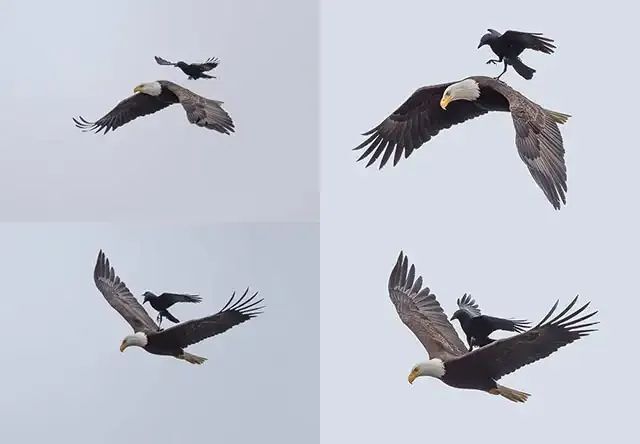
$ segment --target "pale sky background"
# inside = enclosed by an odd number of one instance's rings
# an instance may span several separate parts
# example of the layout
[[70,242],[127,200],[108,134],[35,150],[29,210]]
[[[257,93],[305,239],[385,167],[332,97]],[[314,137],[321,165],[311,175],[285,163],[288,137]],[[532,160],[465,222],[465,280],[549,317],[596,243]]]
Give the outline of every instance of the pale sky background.
[[[3,443],[135,443],[220,442],[233,443],[270,442],[287,444],[319,443],[319,302],[318,224],[241,224],[186,227],[131,225],[0,224],[0,266],[4,274],[1,334],[4,339],[0,405]],[[137,347],[119,353],[120,341],[133,330],[106,302],[93,283],[93,267],[101,247],[130,290],[139,298],[145,290],[200,293],[204,300],[199,304],[176,304],[170,311],[182,321],[215,313],[222,308],[234,290],[241,292],[248,286],[264,297],[264,313],[220,335],[187,348],[209,360],[199,367],[168,357],[152,355]]]
[[[525,7],[519,2],[362,1],[323,3],[322,44],[322,278],[321,405],[323,442],[453,442],[538,443],[544,440],[590,443],[621,440],[635,433],[638,363],[635,350],[636,328],[632,313],[637,297],[637,254],[639,243],[637,123],[633,77],[637,69],[635,41],[630,35],[636,27],[637,9],[624,1],[589,3],[538,1]],[[364,140],[359,134],[378,124],[420,86],[461,79],[469,75],[497,75],[501,68],[484,64],[493,55],[489,48],[475,49],[486,28],[541,32],[557,41],[556,55],[526,53],[523,60],[538,71],[531,82],[509,72],[503,79],[543,106],[574,115],[563,128],[568,170],[568,205],[559,212],[554,211],[516,153],[512,120],[508,114],[487,115],[441,133],[395,167],[365,169],[351,149]],[[399,319],[387,293],[387,281],[400,249],[404,249],[449,315],[455,310],[455,299],[470,291],[487,314],[539,321],[558,298],[566,305],[577,293],[599,310],[600,331],[500,380],[505,385],[533,394],[524,406],[480,392],[456,390],[434,379],[420,378],[410,387],[406,377],[414,364],[427,358],[424,348]]]
[[[6,0],[0,1],[0,36],[4,69],[0,70],[0,126],[0,220],[110,221],[153,220],[186,221],[286,221],[318,222],[318,2],[289,0],[235,0],[139,1],[117,0],[111,2]],[[162,79],[171,80],[208,98],[221,100],[237,126],[235,135],[227,136],[189,124],[179,104],[138,119],[104,136],[80,132],[71,119],[80,114],[92,122],[110,111],[119,101],[131,95],[136,84]],[[213,80],[190,80],[177,68],[156,65],[155,54],[172,61],[200,62],[212,56],[221,59]]]
[[[0,220],[148,222],[140,225],[0,225],[0,265],[4,271],[2,395],[0,409],[3,439],[12,442],[131,442],[169,443],[201,439],[230,442],[317,443],[321,410],[323,443],[376,443],[480,439],[527,444],[549,438],[587,443],[625,438],[634,431],[637,367],[634,318],[624,314],[635,302],[640,216],[636,207],[639,182],[634,95],[636,9],[622,0],[579,5],[542,0],[527,8],[515,2],[324,1],[320,71],[318,57],[318,10],[315,2],[289,0],[147,1],[105,3],[0,1],[0,41],[4,42],[0,95]],[[563,131],[568,169],[568,206],[555,212],[516,153],[512,120],[506,113],[485,116],[443,132],[395,167],[365,169],[351,149],[363,140],[359,134],[378,124],[418,87],[478,75],[498,75],[501,67],[484,65],[493,55],[489,48],[475,49],[486,27],[541,32],[557,41],[557,54],[526,53],[523,60],[538,71],[530,82],[510,72],[502,78],[542,106],[573,115]],[[540,320],[557,298],[565,305],[578,293],[599,311],[600,331],[500,380],[503,384],[533,394],[524,406],[422,377],[411,387],[406,378],[411,366],[427,357],[423,348],[398,317],[387,295],[387,278],[402,248],[450,315],[457,298],[469,291],[487,314]],[[117,347],[130,328],[106,303],[93,284],[92,271],[100,247],[136,296],[147,290],[197,292],[205,298],[201,304],[177,306],[172,312],[181,320],[218,311],[234,290],[255,289],[266,299],[266,314],[188,349],[210,359],[202,368],[132,348],[121,355]],[[136,120],[105,136],[80,132],[70,119],[77,115],[96,120],[131,93],[135,84],[158,79],[172,80],[206,97],[222,100],[238,127],[230,137],[190,125],[179,105]],[[214,55],[222,60],[213,80],[189,81],[180,70],[155,64],[154,54],[171,60],[200,61]],[[214,221],[317,221],[322,213],[322,364],[318,357],[319,325],[318,229],[316,225],[206,225]],[[318,209],[318,82],[321,77],[322,198]],[[158,225],[174,221],[198,227]]]

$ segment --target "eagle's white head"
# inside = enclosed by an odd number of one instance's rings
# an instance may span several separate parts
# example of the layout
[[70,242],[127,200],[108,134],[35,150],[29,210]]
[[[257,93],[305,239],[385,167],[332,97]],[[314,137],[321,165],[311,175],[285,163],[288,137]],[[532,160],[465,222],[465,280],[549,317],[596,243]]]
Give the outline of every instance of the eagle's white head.
[[473,79],[470,78],[451,85],[446,88],[440,101],[441,108],[446,110],[449,103],[453,101],[460,100],[474,101],[478,99],[480,95],[480,89],[478,83]]
[[147,345],[148,341],[146,334],[142,332],[136,332],[135,334],[126,336],[123,340],[120,347],[120,351],[123,352],[127,347],[131,346],[144,347]]
[[134,93],[142,93],[153,96],[157,96],[161,94],[162,88],[159,82],[155,81],[148,83],[143,83],[139,85],[134,88]]
[[445,367],[443,361],[439,359],[431,359],[431,360],[415,365],[411,371],[408,377],[408,381],[411,385],[415,379],[421,376],[429,376],[434,377],[440,379],[444,376],[445,372]]

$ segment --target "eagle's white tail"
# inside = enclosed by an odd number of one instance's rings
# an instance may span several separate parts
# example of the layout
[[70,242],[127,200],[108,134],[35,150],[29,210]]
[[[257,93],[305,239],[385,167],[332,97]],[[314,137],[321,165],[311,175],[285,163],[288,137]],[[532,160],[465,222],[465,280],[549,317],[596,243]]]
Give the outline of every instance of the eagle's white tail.
[[545,110],[548,114],[555,122],[559,124],[563,124],[566,123],[570,116],[570,115],[550,110],[547,109]]
[[182,359],[192,364],[196,364],[200,365],[204,363],[207,359],[208,358],[201,357],[185,352],[183,352],[182,356],[179,356],[178,359]]
[[512,389],[501,385],[497,385],[497,388],[489,390],[490,394],[498,395],[502,396],[511,401],[516,402],[524,403],[528,398],[530,394]]

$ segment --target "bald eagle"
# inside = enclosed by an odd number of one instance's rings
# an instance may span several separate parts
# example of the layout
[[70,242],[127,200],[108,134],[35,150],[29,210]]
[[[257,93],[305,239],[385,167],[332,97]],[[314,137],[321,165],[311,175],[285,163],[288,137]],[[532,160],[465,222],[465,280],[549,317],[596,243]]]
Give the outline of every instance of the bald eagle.
[[532,33],[508,30],[503,35],[497,31],[489,28],[487,33],[483,35],[478,46],[480,48],[485,45],[489,45],[492,50],[499,58],[488,60],[486,64],[492,64],[504,62],[504,69],[497,78],[498,79],[506,72],[508,64],[513,66],[517,73],[525,79],[530,80],[533,76],[536,70],[529,67],[522,62],[519,57],[522,52],[526,49],[530,49],[548,54],[552,54],[556,48],[553,44],[553,40],[545,37],[538,33]]
[[217,77],[203,74],[215,68],[219,65],[219,60],[216,58],[209,58],[203,63],[194,63],[188,64],[182,61],[176,63],[170,62],[160,57],[156,56],[155,57],[156,62],[160,65],[174,66],[180,68],[188,77],[188,79],[194,79],[202,78],[211,79]]
[[140,347],[153,354],[170,356],[195,364],[202,364],[207,359],[188,353],[183,348],[224,332],[236,325],[244,322],[258,315],[264,307],[258,306],[263,299],[255,300],[257,292],[248,298],[248,288],[239,299],[235,299],[235,291],[223,308],[217,313],[206,317],[185,322],[165,330],[160,330],[144,309],[131,293],[125,284],[115,273],[104,253],[100,250],[94,272],[94,280],[97,287],[107,301],[133,328],[134,333],[125,337],[120,346],[120,352],[131,346]]
[[514,402],[524,402],[531,395],[496,384],[500,378],[524,366],[547,357],[560,348],[577,340],[595,330],[587,328],[598,322],[584,323],[598,312],[594,312],[575,318],[588,307],[588,303],[570,313],[577,300],[577,296],[560,314],[549,320],[557,307],[558,301],[539,324],[529,330],[506,339],[499,340],[469,353],[444,313],[435,296],[428,288],[422,289],[422,277],[415,278],[415,265],[408,266],[408,258],[401,252],[391,274],[388,285],[390,297],[401,320],[416,336],[426,349],[430,359],[414,366],[408,377],[409,383],[422,376],[430,376],[439,379],[446,384],[456,388],[481,390],[494,395],[500,395]]
[[81,116],[73,119],[77,127],[85,131],[93,131],[97,133],[103,130],[105,134],[139,117],[157,112],[173,104],[180,103],[186,112],[188,121],[201,127],[214,130],[224,134],[229,134],[234,131],[234,124],[230,116],[221,106],[223,102],[202,97],[170,81],[160,80],[153,82],[140,84],[134,88],[134,94],[118,103],[110,112],[95,122],[89,122]]
[[370,166],[382,155],[380,165],[381,169],[393,155],[393,165],[397,164],[402,156],[407,157],[442,130],[492,111],[510,112],[514,123],[518,153],[528,168],[535,181],[555,208],[560,210],[560,200],[566,204],[565,194],[567,190],[563,143],[558,124],[564,124],[570,116],[543,108],[501,81],[481,76],[473,76],[460,81],[424,87],[417,90],[395,111],[375,128],[363,134],[369,137],[354,150],[366,149],[357,161],[370,157],[366,167]]
[[488,336],[495,331],[500,330],[519,333],[524,331],[530,324],[527,320],[516,320],[499,318],[482,314],[476,301],[466,294],[463,297],[457,300],[458,310],[456,310],[450,320],[458,320],[466,336],[470,352],[474,346],[482,347],[495,341]]
[[171,314],[167,309],[177,303],[199,303],[203,299],[197,295],[167,293],[163,293],[159,296],[147,290],[143,295],[143,305],[148,302],[158,313],[156,320],[158,323],[158,327],[160,327],[163,318],[165,317],[175,324],[181,322]]

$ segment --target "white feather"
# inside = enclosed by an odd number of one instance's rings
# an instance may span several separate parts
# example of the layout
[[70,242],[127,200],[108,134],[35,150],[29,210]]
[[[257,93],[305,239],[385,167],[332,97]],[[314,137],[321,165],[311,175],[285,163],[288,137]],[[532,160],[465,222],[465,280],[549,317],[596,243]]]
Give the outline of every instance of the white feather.
[[147,345],[148,341],[146,334],[142,332],[136,332],[135,334],[126,336],[123,341],[125,348],[131,346],[144,347]]
[[158,96],[162,93],[162,88],[159,82],[155,81],[154,82],[146,83],[140,85],[140,92],[149,95],[154,96]]
[[478,99],[480,95],[480,89],[478,83],[473,79],[469,78],[454,84],[453,84],[446,88],[444,95],[448,95],[451,97],[451,101],[461,100],[474,101]]
[[418,370],[418,376],[429,376],[440,379],[444,376],[445,372],[445,368],[444,364],[442,360],[436,358],[419,364],[416,366]]

